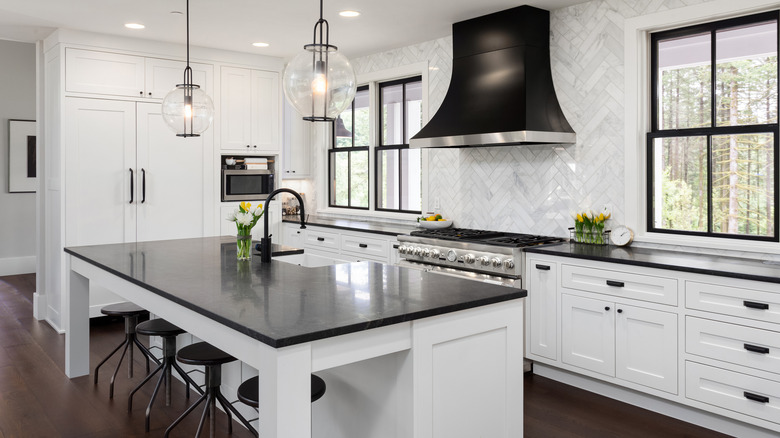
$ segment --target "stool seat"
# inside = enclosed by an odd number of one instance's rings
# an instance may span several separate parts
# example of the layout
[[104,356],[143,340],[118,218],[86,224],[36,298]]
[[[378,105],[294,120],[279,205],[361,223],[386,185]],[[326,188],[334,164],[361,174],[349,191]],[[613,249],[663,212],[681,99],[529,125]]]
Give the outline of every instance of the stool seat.
[[[257,408],[259,404],[258,401],[259,377],[254,377],[247,380],[240,385],[237,391],[238,400],[250,406]],[[311,374],[311,401],[312,403],[320,399],[326,391],[326,385],[323,379],[318,376]]]
[[179,361],[185,364],[194,365],[216,366],[231,362],[236,360],[236,358],[213,346],[205,342],[199,342],[182,348],[178,351],[176,356]]
[[101,309],[101,313],[111,316],[129,316],[138,315],[148,312],[143,308],[138,306],[132,303],[124,302],[105,306]]
[[140,323],[136,326],[136,333],[149,336],[174,336],[185,333],[185,331],[177,326],[161,318],[157,318]]

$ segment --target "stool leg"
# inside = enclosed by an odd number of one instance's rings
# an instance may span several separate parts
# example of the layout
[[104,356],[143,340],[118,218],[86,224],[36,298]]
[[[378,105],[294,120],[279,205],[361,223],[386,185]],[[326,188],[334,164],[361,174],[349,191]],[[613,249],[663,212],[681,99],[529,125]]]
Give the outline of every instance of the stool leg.
[[[127,342],[131,344],[135,342],[135,329],[137,325],[138,321],[138,315],[134,315],[130,316],[125,316],[125,330]],[[128,378],[133,378],[133,350],[132,345],[129,352],[128,374]]]
[[191,385],[198,393],[202,395],[203,391],[194,381],[175,361],[172,365],[184,380],[187,385],[187,398],[189,398],[189,391]]
[[[153,392],[145,413],[145,431],[149,433],[150,427],[150,416],[151,410],[161,384],[165,378],[166,373],[165,368],[160,376]],[[163,368],[167,367],[163,365]]]
[[160,364],[154,371],[146,376],[131,392],[128,397],[128,412],[132,412],[132,400],[135,393],[139,390],[158,372],[162,369],[164,365]]
[[201,403],[208,398],[208,393],[204,393],[196,402],[186,409],[184,413],[173,422],[166,430],[164,436],[166,438],[168,438],[170,433],[173,429],[176,426],[190,413]]
[[106,362],[120,349],[126,344],[126,340],[125,342],[120,343],[111,353],[96,366],[95,370],[95,374],[94,383],[97,384],[98,382],[98,376],[99,368]]
[[[217,393],[217,398],[225,410],[226,414],[227,412],[229,419],[231,410],[236,417],[255,437],[259,437],[259,433],[251,425],[226,398],[221,393]],[[232,425],[232,419],[231,422]]]
[[132,356],[132,344],[126,341],[125,346],[118,362],[115,370],[110,380],[110,385],[109,398],[112,399],[114,391],[114,385],[115,379],[119,370],[121,366],[122,361],[129,347]]

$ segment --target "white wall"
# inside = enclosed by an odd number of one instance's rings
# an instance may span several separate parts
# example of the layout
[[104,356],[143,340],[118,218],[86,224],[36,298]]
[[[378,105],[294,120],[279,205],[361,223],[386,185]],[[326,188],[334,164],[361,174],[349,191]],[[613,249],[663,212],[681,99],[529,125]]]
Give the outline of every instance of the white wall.
[[21,119],[34,120],[36,116],[36,53],[35,44],[0,40],[0,58],[2,62],[0,69],[0,275],[34,272],[35,266],[36,223],[35,218],[35,193],[8,193],[8,119]]

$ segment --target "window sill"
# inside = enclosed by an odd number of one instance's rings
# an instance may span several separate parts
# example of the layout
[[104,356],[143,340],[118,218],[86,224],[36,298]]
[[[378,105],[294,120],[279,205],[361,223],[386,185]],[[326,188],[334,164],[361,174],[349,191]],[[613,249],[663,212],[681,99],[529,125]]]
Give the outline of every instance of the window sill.
[[658,244],[683,247],[688,247],[698,249],[706,249],[714,251],[733,251],[768,254],[780,254],[780,243],[776,242],[772,242],[754,241],[693,236],[687,236],[675,234],[653,233],[645,232],[635,236],[634,241],[638,243]]

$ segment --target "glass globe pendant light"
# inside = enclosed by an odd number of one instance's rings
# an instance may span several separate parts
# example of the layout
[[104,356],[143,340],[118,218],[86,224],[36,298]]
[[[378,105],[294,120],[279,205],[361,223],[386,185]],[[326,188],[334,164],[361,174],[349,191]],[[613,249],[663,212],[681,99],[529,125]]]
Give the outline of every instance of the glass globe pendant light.
[[184,72],[184,80],[182,84],[177,84],[175,88],[166,95],[162,103],[162,113],[165,123],[180,137],[196,137],[209,128],[213,120],[214,108],[211,98],[201,89],[199,85],[193,84],[192,70],[189,64],[190,57],[189,42],[189,0],[186,1],[186,18],[187,40],[186,48],[187,54],[187,62]]
[[357,85],[354,70],[346,57],[337,51],[337,47],[329,44],[329,26],[327,21],[323,19],[323,0],[320,0],[320,17],[314,27],[313,43],[305,45],[303,51],[290,61],[285,69],[283,77],[283,89],[288,102],[308,121],[332,121],[351,104],[356,92]]

